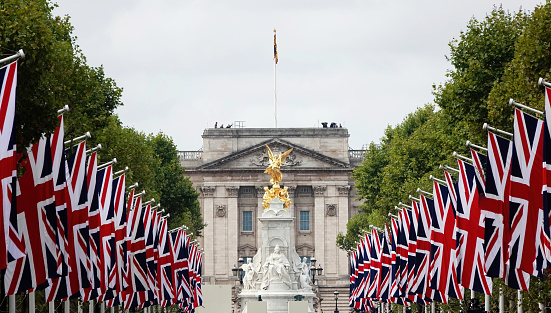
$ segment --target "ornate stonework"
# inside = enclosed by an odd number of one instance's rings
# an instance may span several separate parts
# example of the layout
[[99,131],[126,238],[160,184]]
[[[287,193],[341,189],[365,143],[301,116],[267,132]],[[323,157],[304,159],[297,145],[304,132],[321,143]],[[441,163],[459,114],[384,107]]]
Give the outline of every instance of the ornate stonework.
[[227,212],[227,206],[225,205],[216,205],[215,209],[215,213],[217,217],[225,217]]
[[[260,167],[265,167],[269,165],[269,159],[267,155],[267,149],[262,149],[262,150],[254,154],[250,160],[251,164]],[[299,166],[303,161],[298,158],[296,153],[290,153],[287,157],[282,164],[282,166]],[[274,152],[278,151],[277,149],[285,150],[285,148],[280,145],[274,146]]]
[[226,190],[227,196],[230,197],[238,197],[239,193],[239,188],[237,187],[227,187]]
[[212,186],[203,186],[199,188],[204,197],[213,197],[216,187]]
[[339,186],[337,187],[338,193],[340,196],[344,196],[348,195],[350,190],[350,186]]
[[326,204],[326,216],[337,216],[337,205],[335,204]]
[[317,196],[322,196],[324,195],[326,190],[326,186],[313,186],[314,194]]

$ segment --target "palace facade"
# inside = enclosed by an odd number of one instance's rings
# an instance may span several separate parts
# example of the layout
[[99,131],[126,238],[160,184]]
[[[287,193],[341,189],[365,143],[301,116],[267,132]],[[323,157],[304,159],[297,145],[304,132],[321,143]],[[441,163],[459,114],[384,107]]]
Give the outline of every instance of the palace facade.
[[349,284],[349,270],[346,252],[337,248],[335,241],[338,232],[345,233],[348,220],[358,212],[360,203],[357,199],[351,174],[354,167],[359,165],[363,157],[363,151],[350,149],[348,145],[349,134],[347,128],[211,128],[203,130],[203,151],[180,151],[180,160],[195,187],[200,193],[199,201],[206,226],[200,239],[201,246],[204,250],[203,269],[203,282],[207,284],[235,284],[235,279],[232,275],[232,268],[238,264],[238,258],[252,258],[262,245],[259,217],[264,209],[262,204],[265,187],[270,187],[270,175],[263,173],[268,164],[266,143],[275,154],[294,148],[281,167],[283,176],[280,186],[287,186],[292,203],[289,209],[295,220],[291,241],[300,257],[316,258],[317,264],[323,266],[323,274],[316,278],[319,287],[331,293],[337,288],[346,292]]

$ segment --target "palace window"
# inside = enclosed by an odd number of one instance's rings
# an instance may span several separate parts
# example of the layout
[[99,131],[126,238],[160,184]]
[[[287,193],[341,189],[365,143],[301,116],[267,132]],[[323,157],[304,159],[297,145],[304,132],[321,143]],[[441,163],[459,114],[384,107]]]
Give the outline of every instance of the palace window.
[[246,186],[244,187],[240,187],[240,197],[247,197],[247,198],[251,197],[255,197],[255,188],[251,186]]
[[253,212],[251,211],[242,211],[242,231],[247,232],[252,232],[253,230]]
[[299,230],[302,231],[310,231],[310,211],[300,211],[299,216]]
[[297,189],[297,196],[302,197],[307,197],[312,196],[312,190],[311,186],[298,186]]

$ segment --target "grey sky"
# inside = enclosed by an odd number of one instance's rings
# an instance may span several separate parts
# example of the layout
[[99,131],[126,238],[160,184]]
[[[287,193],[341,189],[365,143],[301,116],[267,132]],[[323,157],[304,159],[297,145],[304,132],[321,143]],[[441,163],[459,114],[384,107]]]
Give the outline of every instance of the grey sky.
[[187,1],[165,0],[148,1],[140,0],[58,0],[57,15],[70,15],[79,44],[92,67],[104,64],[106,74],[123,87],[123,106],[116,111],[124,124],[148,133],[163,132],[172,137],[180,150],[197,150],[201,148],[203,128],[245,120],[246,127],[274,127],[273,29],[277,27],[277,38],[279,61],[277,68],[278,127],[319,127],[322,121],[341,123],[350,130],[350,148],[357,149],[372,141],[378,142],[387,125],[395,125],[416,108],[433,101],[432,85],[442,83],[450,66],[445,57],[449,52],[448,43],[465,29],[470,17],[482,18],[491,11],[494,4],[502,3],[505,9],[516,11],[521,7],[531,11],[540,0],[507,0],[499,2],[491,0],[469,0],[465,1],[429,0],[362,1],[356,0],[283,0],[269,1],[247,0],[200,0]]

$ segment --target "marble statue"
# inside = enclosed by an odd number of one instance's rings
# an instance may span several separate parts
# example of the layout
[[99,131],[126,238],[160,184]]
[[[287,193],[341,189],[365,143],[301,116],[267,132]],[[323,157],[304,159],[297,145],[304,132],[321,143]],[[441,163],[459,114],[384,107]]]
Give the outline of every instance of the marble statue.
[[252,261],[252,258],[248,258],[248,262],[247,263],[242,265],[242,269],[244,270],[243,287],[245,289],[255,289],[256,287],[256,282],[258,279],[258,273]]
[[263,279],[261,287],[263,289],[268,289],[268,288],[272,281],[281,281],[291,289],[291,280],[289,274],[289,270],[290,264],[288,260],[282,252],[281,254],[279,245],[275,245],[274,252],[267,257],[263,265]]
[[311,281],[309,273],[309,267],[307,263],[306,262],[306,258],[303,258],[302,262],[298,265],[299,269],[299,286],[301,289],[312,290],[311,283]]

